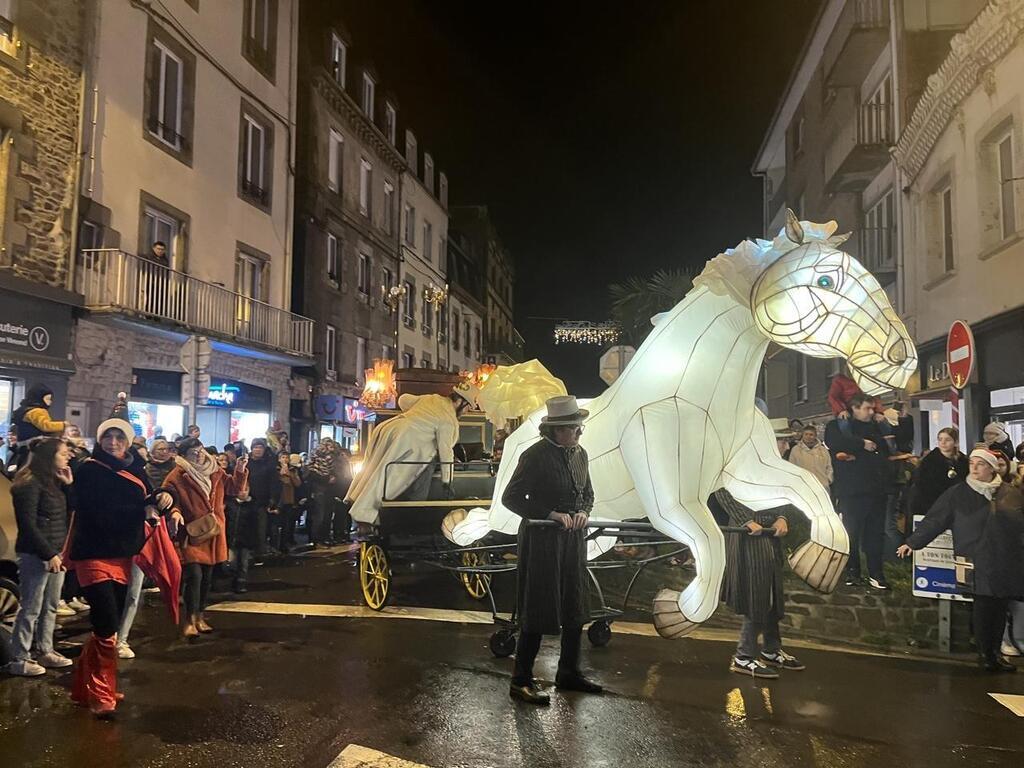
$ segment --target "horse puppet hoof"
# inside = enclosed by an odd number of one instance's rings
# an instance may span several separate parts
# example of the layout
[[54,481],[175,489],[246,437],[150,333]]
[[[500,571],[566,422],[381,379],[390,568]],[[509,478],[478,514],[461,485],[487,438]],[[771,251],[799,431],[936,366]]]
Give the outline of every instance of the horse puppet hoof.
[[825,593],[832,593],[837,586],[844,571],[849,555],[827,547],[808,539],[788,558],[792,571],[801,579],[816,590]]
[[665,638],[672,639],[685,636],[698,627],[700,623],[689,620],[681,611],[678,603],[680,592],[675,590],[663,589],[656,594],[653,603],[653,619],[655,628],[659,635]]
[[468,546],[480,540],[490,532],[489,517],[488,511],[477,507],[468,511],[460,508],[449,512],[443,520],[441,526],[442,532],[446,539],[459,546]]

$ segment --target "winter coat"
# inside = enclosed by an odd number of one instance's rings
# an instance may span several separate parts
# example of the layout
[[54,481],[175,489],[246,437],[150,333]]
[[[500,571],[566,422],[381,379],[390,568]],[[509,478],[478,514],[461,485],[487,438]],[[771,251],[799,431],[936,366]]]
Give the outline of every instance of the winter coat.
[[146,506],[155,503],[153,491],[145,472],[143,461],[136,454],[129,452],[130,463],[126,466],[97,446],[93,452],[92,459],[81,464],[74,476],[73,495],[74,518],[70,554],[72,560],[131,557],[138,553],[145,541]]
[[16,552],[35,556],[45,561],[60,553],[64,545],[67,534],[67,498],[65,489],[59,482],[45,483],[33,474],[27,474],[17,479],[10,489],[17,526]]
[[261,459],[250,458],[247,465],[250,503],[257,507],[277,507],[281,491],[281,481],[277,458],[267,450]]
[[[834,475],[833,491],[839,497],[886,496],[891,490],[894,480],[894,469],[888,459],[890,453],[888,445],[876,422],[872,421],[865,422],[850,418],[850,434],[845,434],[840,430],[838,420],[830,421],[826,427],[824,441],[832,454]],[[854,457],[854,461],[839,461],[834,458],[841,451]],[[865,449],[863,440],[871,440],[876,446],[876,451],[870,452]]]
[[824,488],[828,489],[833,480],[833,470],[831,456],[827,448],[820,441],[812,448],[808,448],[802,441],[798,441],[790,448],[788,461],[810,472],[815,476]]
[[441,476],[444,483],[451,483],[454,455],[454,446],[458,439],[459,426],[454,407],[449,399],[440,395],[430,394],[422,396],[403,395],[400,404],[404,412],[389,419],[375,428],[367,444],[362,471],[349,488],[346,500],[353,502],[349,513],[356,521],[376,524],[380,505],[387,493],[387,499],[396,499],[414,484],[423,472],[431,471],[435,456],[439,456],[441,463]]
[[[767,535],[752,536],[746,533],[728,533],[726,537],[726,563],[721,598],[737,615],[745,616],[760,624],[772,618],[779,620],[785,613],[783,579],[784,556],[781,539]],[[786,511],[794,509],[787,506],[756,512],[736,501],[727,490],[719,489],[708,501],[716,518],[725,518],[729,527],[741,527],[753,521],[768,529],[780,518],[787,518]]]
[[181,464],[186,460],[180,458],[178,464],[167,476],[164,486],[173,491],[177,498],[176,508],[182,515],[186,525],[208,514],[214,514],[220,525],[220,533],[199,544],[192,544],[185,533],[182,549],[184,563],[197,563],[205,565],[214,565],[228,561],[227,522],[225,511],[225,495],[233,495],[235,491],[245,480],[246,470],[236,471],[231,477],[218,467],[210,477],[211,489],[209,499]]
[[289,467],[287,470],[279,470],[281,484],[280,503],[283,506],[294,506],[299,498],[298,491],[302,484],[301,478],[297,469]]
[[590,513],[594,502],[594,493],[589,474],[588,456],[584,448],[565,449],[544,438],[522,453],[516,469],[502,496],[502,502],[508,509],[524,518],[518,532],[517,610],[523,633],[558,634],[564,626],[582,625],[588,618],[587,601],[586,530],[567,531],[559,527],[528,526],[527,520],[545,520],[552,511],[569,513],[582,512]]
[[172,470],[176,468],[175,458],[173,457],[163,462],[156,462],[152,460],[147,461],[145,465],[145,471],[153,488],[158,488],[164,485],[165,480]]
[[926,546],[945,530],[952,530],[954,556],[970,557],[974,563],[974,595],[1019,599],[1024,597],[1024,501],[1019,490],[1005,483],[1000,486],[991,502],[964,482],[957,485],[942,494],[906,542],[913,550]]
[[44,385],[36,384],[28,390],[19,407],[12,415],[12,421],[15,427],[18,444],[25,443],[33,438],[43,436],[60,436],[66,426],[65,422],[52,420],[49,414],[48,408],[43,401],[44,396],[53,395],[52,390]]
[[[861,388],[850,378],[841,374],[836,374],[832,379],[827,398],[834,416],[838,416],[843,411],[849,411],[849,402],[855,394],[864,394]],[[880,399],[876,397],[873,402],[874,411],[881,414],[883,410]]]
[[944,492],[965,480],[969,471],[969,462],[966,455],[958,451],[954,459],[947,459],[938,448],[934,448],[922,460],[915,472],[910,498],[910,511],[912,515],[926,515],[936,501]]

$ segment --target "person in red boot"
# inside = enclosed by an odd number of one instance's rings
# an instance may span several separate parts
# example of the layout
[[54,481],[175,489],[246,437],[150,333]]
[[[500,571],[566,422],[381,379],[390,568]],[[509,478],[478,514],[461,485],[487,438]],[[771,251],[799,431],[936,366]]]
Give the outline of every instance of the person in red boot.
[[97,444],[90,458],[82,463],[75,474],[75,514],[69,539],[69,559],[90,605],[91,636],[84,646],[75,668],[71,693],[74,703],[88,707],[97,717],[111,717],[122,695],[117,692],[117,633],[124,607],[133,558],[144,547],[146,519],[157,520],[161,511],[170,509],[175,499],[166,490],[153,493],[141,457],[129,450],[134,431],[128,422],[116,417],[104,421],[97,430]]

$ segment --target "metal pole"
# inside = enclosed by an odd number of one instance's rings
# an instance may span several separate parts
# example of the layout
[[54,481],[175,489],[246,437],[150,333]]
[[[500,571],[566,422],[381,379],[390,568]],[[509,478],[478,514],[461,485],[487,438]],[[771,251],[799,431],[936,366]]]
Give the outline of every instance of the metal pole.
[[949,653],[951,645],[951,610],[952,600],[944,599],[939,599],[938,612],[938,630],[939,650],[945,653]]
[[194,335],[190,338],[193,346],[192,385],[191,424],[198,425],[198,403],[199,381],[199,346],[198,337]]

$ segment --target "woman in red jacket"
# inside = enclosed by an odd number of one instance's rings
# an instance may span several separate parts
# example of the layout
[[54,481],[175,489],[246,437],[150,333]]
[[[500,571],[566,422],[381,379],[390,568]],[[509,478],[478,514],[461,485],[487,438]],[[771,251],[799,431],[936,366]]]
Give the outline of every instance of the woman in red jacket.
[[176,466],[167,476],[164,485],[173,492],[177,500],[176,508],[183,516],[185,523],[183,558],[184,597],[186,612],[182,633],[187,639],[213,630],[205,620],[204,613],[213,577],[213,566],[229,560],[226,535],[225,495],[236,495],[248,475],[245,459],[238,460],[233,475],[227,475],[197,438],[188,438],[179,444],[179,458]]

